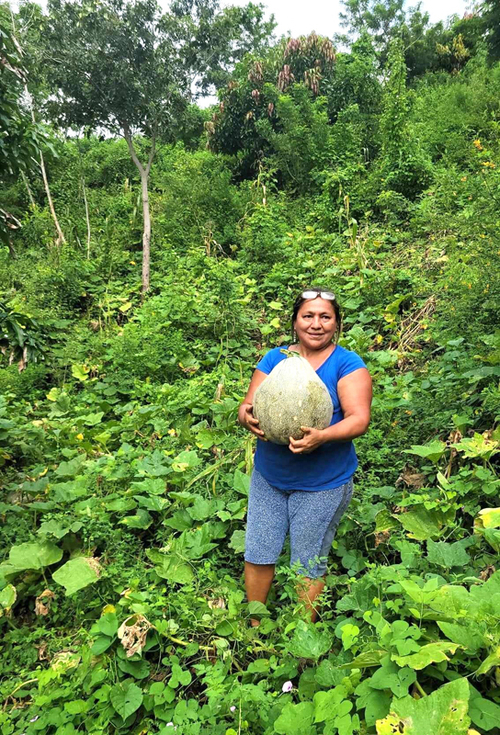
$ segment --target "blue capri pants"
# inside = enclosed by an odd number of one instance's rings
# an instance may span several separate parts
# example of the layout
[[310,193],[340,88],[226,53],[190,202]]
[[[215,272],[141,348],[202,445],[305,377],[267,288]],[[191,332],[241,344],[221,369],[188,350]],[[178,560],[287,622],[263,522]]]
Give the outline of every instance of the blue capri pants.
[[339,523],[350,502],[353,491],[353,483],[352,478],[337,488],[319,491],[287,490],[280,490],[271,485],[259,472],[254,469],[251,480],[249,496],[245,550],[245,560],[256,565],[275,564],[282,550],[287,533],[290,532],[291,566],[299,562],[298,572],[312,578],[317,578],[325,574],[328,554]]

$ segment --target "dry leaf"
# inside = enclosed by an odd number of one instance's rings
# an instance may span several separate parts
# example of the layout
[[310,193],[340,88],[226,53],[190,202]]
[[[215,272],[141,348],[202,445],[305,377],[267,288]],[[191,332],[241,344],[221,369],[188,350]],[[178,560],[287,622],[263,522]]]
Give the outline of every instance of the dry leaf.
[[391,535],[389,530],[383,530],[385,531],[377,532],[375,534],[375,548],[377,548],[380,544],[385,543],[386,543],[390,536]]
[[479,577],[481,580],[486,581],[495,573],[496,569],[497,568],[493,565],[488,565],[487,567],[480,572]]
[[148,631],[154,627],[142,614],[137,614],[129,617],[125,620],[117,631],[117,635],[120,640],[128,658],[133,656],[136,653],[140,653],[145,645]]
[[49,614],[51,602],[55,597],[55,594],[49,589],[45,589],[36,599],[35,604],[35,614],[45,616]]
[[426,483],[426,479],[424,474],[413,472],[409,469],[405,468],[401,474],[395,484],[398,485],[403,481],[408,487],[412,487],[416,489],[421,489]]
[[90,568],[96,573],[97,577],[101,577],[100,576],[102,570],[101,566],[99,562],[99,557],[93,558],[95,557],[87,557],[89,558],[85,558],[85,560]]

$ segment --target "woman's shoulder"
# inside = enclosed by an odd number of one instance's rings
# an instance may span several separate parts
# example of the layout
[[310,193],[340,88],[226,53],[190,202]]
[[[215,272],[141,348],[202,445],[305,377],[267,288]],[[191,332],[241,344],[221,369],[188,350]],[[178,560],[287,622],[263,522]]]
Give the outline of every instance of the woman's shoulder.
[[336,364],[338,372],[338,378],[342,377],[355,370],[366,366],[362,358],[355,351],[349,350],[339,345],[337,345],[334,351],[334,355],[336,355]]

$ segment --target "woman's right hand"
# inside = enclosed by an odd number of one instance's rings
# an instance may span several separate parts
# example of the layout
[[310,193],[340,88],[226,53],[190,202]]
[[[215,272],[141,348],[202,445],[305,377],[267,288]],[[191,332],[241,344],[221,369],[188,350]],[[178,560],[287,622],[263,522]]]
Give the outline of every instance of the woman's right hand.
[[238,417],[239,423],[256,436],[261,439],[265,440],[264,433],[259,427],[259,421],[253,414],[253,405],[249,403],[245,403],[240,406]]

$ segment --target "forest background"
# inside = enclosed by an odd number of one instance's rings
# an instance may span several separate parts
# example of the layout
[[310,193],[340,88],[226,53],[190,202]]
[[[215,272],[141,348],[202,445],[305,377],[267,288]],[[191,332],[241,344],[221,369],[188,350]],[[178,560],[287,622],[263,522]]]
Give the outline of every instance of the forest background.
[[[498,474],[500,398],[500,6],[488,0],[464,17],[433,25],[418,8],[406,11],[401,0],[346,0],[343,37],[274,38],[261,6],[221,9],[214,0],[177,0],[163,11],[151,0],[50,1],[46,10],[28,2],[15,11],[0,5],[0,471],[2,476],[0,594],[0,731],[2,735],[134,733],[338,735],[500,735],[500,519]],[[245,602],[242,583],[244,521],[255,440],[236,425],[236,413],[259,355],[290,340],[290,307],[298,290],[314,282],[338,292],[345,318],[341,344],[363,356],[375,381],[373,423],[359,441],[356,492],[333,545],[320,621],[312,626],[302,613],[285,552],[268,606]],[[196,105],[197,95],[216,89],[219,103],[205,111]],[[259,629],[249,628],[249,615],[261,617]]]

